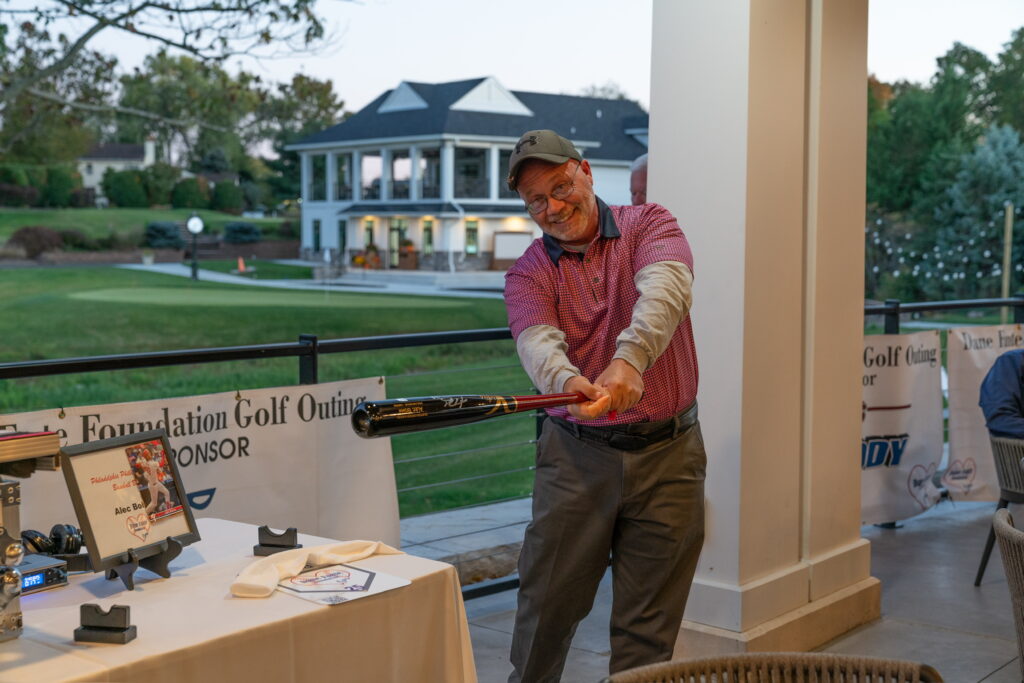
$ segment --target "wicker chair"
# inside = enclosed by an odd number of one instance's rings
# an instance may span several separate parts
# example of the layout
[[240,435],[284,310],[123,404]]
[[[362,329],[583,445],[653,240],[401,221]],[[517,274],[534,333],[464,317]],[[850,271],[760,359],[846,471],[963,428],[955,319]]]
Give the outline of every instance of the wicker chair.
[[[1024,454],[1024,440],[1020,439],[990,436],[990,440],[1000,491],[1000,497],[996,511],[1006,508],[1009,503],[1024,504],[1024,473],[1020,464]],[[980,586],[995,540],[994,527],[989,533],[974,584]]]
[[1021,673],[1024,677],[1024,532],[1014,527],[1012,518],[1008,510],[998,510],[995,515],[993,525],[998,541],[1011,597],[1011,602],[1015,623],[1019,655],[1018,662],[1021,668]]
[[726,656],[671,661],[639,667],[614,674],[604,679],[601,683],[919,683],[942,682],[942,678],[932,667],[912,662],[827,653],[746,653]]

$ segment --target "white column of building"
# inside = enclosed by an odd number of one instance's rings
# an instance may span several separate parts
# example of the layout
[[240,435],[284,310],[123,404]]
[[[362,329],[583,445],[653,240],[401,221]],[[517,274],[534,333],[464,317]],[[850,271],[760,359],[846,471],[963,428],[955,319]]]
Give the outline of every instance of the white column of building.
[[[350,159],[349,178],[352,191],[351,203],[358,203],[362,200],[361,153],[357,150],[350,151]],[[349,216],[350,225],[348,227],[351,235],[355,238],[350,243],[350,248],[355,249],[362,249],[366,246],[361,216]],[[355,225],[350,224],[355,220]]]
[[450,140],[445,140],[440,150],[441,194],[441,198],[442,202],[450,202],[454,197],[454,143]]
[[708,455],[706,540],[676,653],[810,649],[880,615],[880,586],[870,575],[869,545],[860,536],[860,368],[863,310],[863,229],[865,184],[867,0],[720,0],[714,4],[656,0],[653,15],[649,198],[672,209],[692,244],[695,260],[693,320],[700,368],[700,414]]
[[354,150],[352,153],[351,179],[353,196],[352,197],[352,202],[359,202],[363,199],[362,192],[362,156],[360,150]]
[[[309,189],[312,181],[312,162],[310,153],[300,152],[300,200],[302,204],[308,206],[310,199]],[[312,219],[308,211],[303,211],[301,221],[301,244],[306,248],[312,249],[313,243],[313,236]]]
[[[336,203],[336,195],[337,173],[336,165],[337,161],[337,156],[335,152],[328,152],[325,159],[326,167],[326,181],[327,185],[325,195],[326,201],[332,205]],[[336,253],[340,245],[337,233],[337,227],[336,218],[329,221],[326,221],[321,230],[321,245],[323,250],[334,249]]]
[[301,177],[303,180],[300,190],[300,197],[304,203],[310,201],[310,189],[313,177],[312,172],[312,157],[311,153],[305,152],[300,153]]
[[493,145],[487,149],[488,153],[487,159],[488,165],[489,193],[488,193],[489,199],[493,201],[498,200],[499,196],[499,186],[498,184],[500,176],[499,161],[499,149]]
[[[454,203],[454,142],[450,140],[444,140],[440,151],[441,195],[442,203]],[[454,271],[454,252],[461,249],[463,232],[463,219],[446,219],[442,220],[444,238],[443,243],[444,250],[448,252],[449,269]]]
[[391,150],[386,148],[380,150],[381,166],[380,191],[380,200],[387,200],[391,198],[391,161],[392,155]]
[[409,151],[410,159],[410,192],[409,194],[410,200],[419,200],[421,195],[419,162],[420,158],[420,149],[416,146],[411,146]]

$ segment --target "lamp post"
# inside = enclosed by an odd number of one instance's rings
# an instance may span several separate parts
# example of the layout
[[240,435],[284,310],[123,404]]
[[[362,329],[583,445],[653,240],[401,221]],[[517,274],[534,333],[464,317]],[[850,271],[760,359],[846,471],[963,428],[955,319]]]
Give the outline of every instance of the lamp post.
[[204,228],[204,224],[201,218],[195,212],[187,221],[185,226],[192,235],[192,251],[191,276],[193,280],[198,280],[197,249],[197,238]]

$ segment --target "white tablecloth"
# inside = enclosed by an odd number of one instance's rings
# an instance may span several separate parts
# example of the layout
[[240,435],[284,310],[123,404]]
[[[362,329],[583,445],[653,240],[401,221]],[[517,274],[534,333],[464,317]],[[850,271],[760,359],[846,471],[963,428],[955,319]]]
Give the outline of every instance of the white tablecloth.
[[[252,547],[257,541],[256,526],[216,519],[198,519],[202,541],[188,547],[171,563],[172,577],[166,580],[139,569],[134,591],[125,590],[120,580],[107,580],[100,574],[73,575],[69,586],[22,597],[25,627],[22,637],[0,644],[0,682],[72,681],[142,681],[149,683],[192,681],[296,682],[315,681],[414,681],[455,683],[476,681],[470,638],[457,574],[451,565],[409,555],[375,556],[352,564],[412,580],[411,585],[328,608],[280,592],[262,600],[231,597],[229,587],[236,574],[253,560]],[[96,602],[104,610],[115,604],[128,605],[139,637],[125,645],[75,643],[72,634],[80,624],[79,605]],[[300,534],[300,542],[307,547],[337,541]]]

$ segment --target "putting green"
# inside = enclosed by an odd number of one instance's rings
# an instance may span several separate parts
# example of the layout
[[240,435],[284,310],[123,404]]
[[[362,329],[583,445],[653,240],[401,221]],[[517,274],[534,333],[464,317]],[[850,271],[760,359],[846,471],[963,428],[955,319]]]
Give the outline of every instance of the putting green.
[[363,308],[387,309],[398,308],[439,309],[464,307],[472,305],[472,300],[390,295],[369,295],[358,293],[260,289],[222,289],[204,288],[200,289],[153,287],[113,288],[92,290],[70,294],[69,298],[77,300],[122,304],[163,305],[172,306],[222,306],[340,308],[344,309]]

